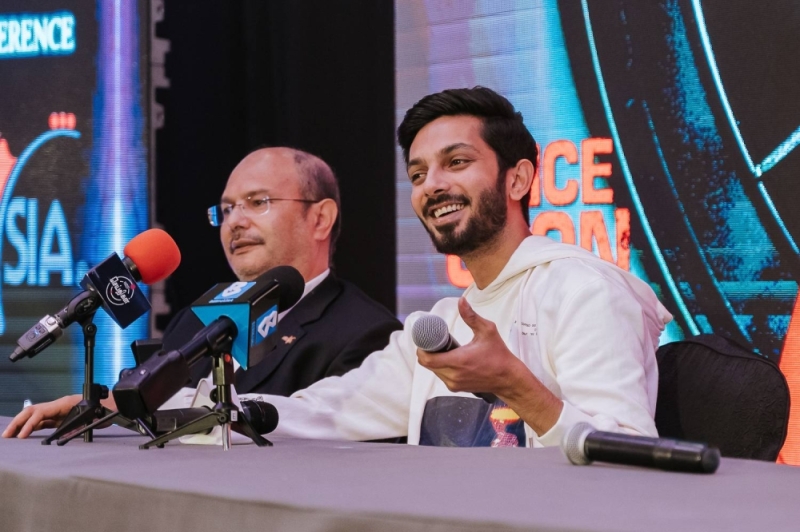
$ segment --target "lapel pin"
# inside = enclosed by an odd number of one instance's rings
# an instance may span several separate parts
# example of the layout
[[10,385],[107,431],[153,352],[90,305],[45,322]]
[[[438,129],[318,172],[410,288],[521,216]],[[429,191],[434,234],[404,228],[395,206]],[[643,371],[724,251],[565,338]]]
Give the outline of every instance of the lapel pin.
[[294,336],[283,336],[282,339],[285,343],[286,344],[288,345],[292,343],[296,340],[296,337]]

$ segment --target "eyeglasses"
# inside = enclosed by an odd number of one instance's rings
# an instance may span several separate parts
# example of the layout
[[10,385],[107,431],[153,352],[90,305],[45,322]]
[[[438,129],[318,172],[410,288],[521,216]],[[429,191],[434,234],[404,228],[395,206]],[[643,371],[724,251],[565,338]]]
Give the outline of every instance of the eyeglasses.
[[243,216],[251,217],[264,215],[269,212],[271,203],[277,201],[291,201],[305,203],[316,203],[320,200],[295,199],[285,198],[274,198],[258,195],[260,196],[249,196],[243,200],[235,203],[222,203],[208,208],[207,213],[208,219],[211,226],[218,227],[228,220],[236,207],[239,207]]

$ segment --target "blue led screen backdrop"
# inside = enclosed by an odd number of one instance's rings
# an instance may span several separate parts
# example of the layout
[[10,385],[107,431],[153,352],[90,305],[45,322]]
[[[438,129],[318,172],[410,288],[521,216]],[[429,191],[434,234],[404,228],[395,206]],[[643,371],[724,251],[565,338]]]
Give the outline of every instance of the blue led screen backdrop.
[[[38,402],[79,391],[83,380],[83,341],[79,325],[73,325],[60,340],[32,359],[24,359],[12,365],[7,359],[18,337],[43,316],[57,312],[79,290],[78,284],[87,270],[115,251],[120,253],[129,239],[148,228],[147,101],[148,2],[120,0],[0,0],[0,229],[0,415],[18,412],[25,397]],[[142,318],[123,332],[100,310],[95,320],[98,327],[95,367],[96,381],[106,384],[115,382],[120,369],[133,362],[128,346],[133,339],[149,336],[147,318]]]

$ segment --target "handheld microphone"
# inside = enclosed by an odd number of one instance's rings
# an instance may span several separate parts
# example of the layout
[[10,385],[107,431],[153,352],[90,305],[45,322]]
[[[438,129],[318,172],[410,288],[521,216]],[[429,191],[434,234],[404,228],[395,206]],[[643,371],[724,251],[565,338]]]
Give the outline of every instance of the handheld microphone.
[[124,248],[125,257],[121,259],[114,253],[87,273],[81,283],[84,291],[75,296],[63,309],[54,315],[46,315],[18,339],[16,348],[9,358],[13,363],[23,357],[33,357],[58,339],[68,326],[91,315],[102,306],[113,320],[125,328],[149,310],[150,304],[136,283],[140,281],[150,285],[167,277],[175,270],[180,262],[180,253],[173,239],[165,232],[159,229],[152,229],[135,236]]
[[293,306],[301,297],[304,287],[303,277],[293,267],[281,266],[268,271],[254,282],[217,285],[198,300],[198,306],[192,308],[207,309],[201,311],[206,320],[212,320],[189,341],[177,350],[157,352],[137,367],[123,370],[119,380],[113,388],[113,395],[120,414],[131,419],[143,418],[156,410],[191,380],[190,368],[198,359],[223,349],[230,349],[232,355],[239,338],[243,338],[243,360],[247,361],[247,351],[251,349],[265,352],[274,342],[278,313]]
[[[277,409],[271,404],[263,401],[243,400],[240,405],[242,414],[258,434],[267,434],[275,430],[278,424],[279,418]],[[205,407],[200,407],[164,410],[157,410],[152,416],[154,433],[160,433],[170,432],[209,413],[212,409]]]
[[[425,351],[432,353],[446,352],[461,346],[450,334],[446,322],[439,316],[432,314],[425,314],[416,320],[412,327],[412,340],[417,347]],[[491,393],[478,392],[473,394],[490,404],[497,401],[497,397]]]
[[587,465],[596,460],[618,464],[642,466],[671,471],[706,473],[712,473],[717,470],[720,460],[719,450],[700,443],[695,443],[672,439],[637,436],[618,433],[599,431],[589,424],[581,422],[575,425],[565,434],[562,443],[562,450],[571,463],[578,465]]

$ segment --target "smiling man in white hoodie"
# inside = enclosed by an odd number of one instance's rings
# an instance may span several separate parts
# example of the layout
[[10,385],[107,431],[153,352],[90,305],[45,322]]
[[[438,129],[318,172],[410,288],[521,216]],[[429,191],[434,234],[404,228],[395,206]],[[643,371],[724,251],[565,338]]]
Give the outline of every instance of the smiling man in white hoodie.
[[[443,353],[428,353],[415,348],[410,329],[422,313],[411,313],[403,330],[393,333],[387,347],[368,356],[361,366],[343,375],[326,378],[287,397],[247,394],[240,399],[263,399],[276,405],[281,417],[275,433],[305,438],[371,440],[406,437],[409,444],[452,446],[555,446],[574,423],[585,421],[602,430],[656,436],[654,417],[658,378],[655,352],[661,331],[671,318],[647,284],[587,251],[530,234],[528,214],[529,197],[538,154],[535,141],[508,100],[487,88],[446,90],[423,98],[408,111],[397,132],[412,186],[411,203],[438,252],[460,256],[475,280],[460,298],[444,298],[429,311],[444,319],[451,335],[462,347]],[[493,404],[478,398],[472,392],[495,394]]]
[[[325,379],[288,397],[261,396],[278,408],[281,420],[275,433],[306,438],[369,440],[406,436],[411,444],[474,446],[555,446],[575,422],[587,421],[599,429],[655,436],[654,414],[658,380],[655,352],[662,329],[672,318],[647,285],[630,274],[580,248],[529,234],[528,201],[537,158],[536,143],[509,101],[487,88],[445,90],[422,99],[409,110],[397,131],[412,186],[411,204],[439,252],[459,255],[475,280],[460,298],[444,298],[429,311],[442,317],[461,347],[445,353],[428,353],[415,348],[410,330],[419,313],[410,314],[403,331],[394,332],[387,348],[369,355],[361,367],[342,376]],[[469,392],[493,393],[498,399],[490,405]]]

